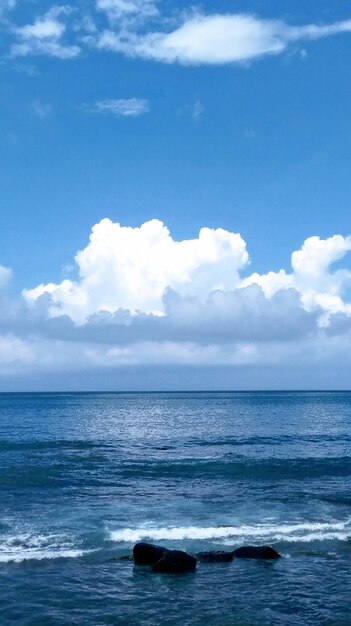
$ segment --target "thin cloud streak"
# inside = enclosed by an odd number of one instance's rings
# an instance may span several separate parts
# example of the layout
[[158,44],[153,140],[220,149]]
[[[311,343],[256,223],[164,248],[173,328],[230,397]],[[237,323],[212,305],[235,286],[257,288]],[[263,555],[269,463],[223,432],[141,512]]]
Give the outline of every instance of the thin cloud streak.
[[92,112],[103,114],[111,114],[117,117],[138,117],[147,113],[150,111],[150,105],[148,99],[132,98],[127,99],[107,99],[96,102],[92,108]]

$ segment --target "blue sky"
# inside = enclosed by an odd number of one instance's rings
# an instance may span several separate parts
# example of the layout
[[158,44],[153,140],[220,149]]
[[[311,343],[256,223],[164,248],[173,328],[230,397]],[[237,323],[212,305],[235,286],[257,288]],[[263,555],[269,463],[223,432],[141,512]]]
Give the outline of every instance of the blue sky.
[[[78,338],[83,326],[90,327],[92,317],[124,310],[133,329],[144,315],[170,320],[176,304],[167,298],[168,288],[184,299],[197,297],[204,308],[196,315],[216,319],[225,306],[229,352],[223,353],[223,341],[204,328],[201,338],[195,336],[196,314],[186,331],[151,331],[148,324],[130,338],[128,358],[118,352],[122,339],[107,327],[102,345],[112,355],[108,386],[119,385],[113,373],[165,362],[169,368],[193,367],[196,387],[205,352],[217,388],[227,366],[244,388],[257,366],[265,372],[265,386],[274,387],[278,369],[295,332],[289,327],[285,337],[272,337],[269,327],[278,323],[272,308],[281,306],[289,317],[292,306],[307,334],[299,336],[299,355],[290,350],[289,371],[281,386],[298,386],[298,363],[313,354],[315,372],[325,358],[324,376],[310,375],[311,385],[327,386],[328,363],[334,359],[346,366],[344,347],[349,345],[348,324],[350,201],[351,84],[348,77],[351,57],[351,11],[348,1],[215,2],[198,3],[143,0],[88,0],[62,5],[44,1],[0,0],[0,135],[0,265],[3,269],[3,304],[1,389],[42,386],[41,372],[49,367],[53,387],[67,386],[66,371],[74,365],[77,389],[86,378],[84,361],[76,356],[76,344],[94,356],[89,375],[101,377],[106,354],[94,333]],[[215,290],[228,294],[262,288],[270,310],[241,337],[235,331],[243,322],[232,309],[233,303],[208,304]],[[137,300],[133,294],[131,274],[123,275],[118,251],[135,245],[132,260],[145,249],[137,270],[151,289]],[[220,234],[216,262],[205,258],[198,231],[204,227],[240,234],[251,260],[244,259],[240,243]],[[184,266],[185,278],[168,269],[156,280],[156,266],[182,262],[184,251],[176,255],[172,241],[194,240],[192,263]],[[317,255],[321,262],[302,278],[300,266],[291,273],[291,256],[312,235],[327,243],[308,247],[302,266]],[[170,240],[160,228],[127,242],[127,231],[116,232],[114,224],[136,228],[155,218],[169,227]],[[91,229],[107,217],[95,247],[88,247]],[[56,353],[51,342],[61,343],[68,360],[53,356],[48,366],[44,355]],[[73,259],[78,250],[86,250],[90,275]],[[72,327],[67,336],[47,329],[65,319]],[[116,246],[111,258],[103,257],[106,238]],[[154,386],[172,387],[174,374],[162,381],[155,377]],[[256,278],[283,269],[289,278]],[[257,323],[261,324],[259,356],[256,360]],[[160,251],[155,265],[150,256],[152,248]],[[69,296],[61,286],[64,280],[70,281]],[[256,302],[250,310],[253,316],[261,305]],[[293,298],[274,304],[274,297]],[[272,280],[279,280],[279,289],[272,289]],[[128,294],[121,284],[130,279]],[[202,278],[210,264],[208,283]],[[273,343],[278,355],[271,360]]]

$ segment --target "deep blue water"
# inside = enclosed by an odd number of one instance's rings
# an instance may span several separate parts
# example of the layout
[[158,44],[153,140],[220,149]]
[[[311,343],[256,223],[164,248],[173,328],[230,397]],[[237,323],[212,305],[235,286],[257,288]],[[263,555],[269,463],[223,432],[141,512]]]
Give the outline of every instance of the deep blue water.
[[[351,393],[262,393],[82,394],[1,394],[0,404],[0,625],[37,626],[90,625],[167,625],[278,626],[321,625],[350,626],[351,557]],[[272,543],[285,557],[277,562],[242,561],[220,564],[199,564],[196,573],[182,576],[157,575],[126,560],[112,559],[130,553],[134,542],[143,538],[192,552],[208,549],[229,549],[245,544]]]

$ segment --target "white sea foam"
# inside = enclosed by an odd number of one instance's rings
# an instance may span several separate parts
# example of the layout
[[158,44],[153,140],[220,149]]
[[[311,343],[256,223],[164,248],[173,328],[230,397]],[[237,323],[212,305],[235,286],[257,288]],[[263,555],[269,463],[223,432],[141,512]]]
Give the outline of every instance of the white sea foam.
[[84,555],[84,551],[78,550],[47,551],[29,551],[26,550],[22,551],[18,551],[17,553],[11,552],[0,552],[0,563],[9,563],[11,562],[18,563],[28,560],[43,560],[47,559],[70,558],[76,558]]
[[36,535],[19,534],[8,536],[0,536],[0,563],[7,563],[11,562],[18,563],[28,560],[37,560],[67,558],[76,558],[82,556],[86,552],[80,549],[76,549],[72,543],[67,537],[59,535]]
[[113,541],[131,543],[144,540],[158,541],[163,540],[175,541],[188,540],[216,540],[223,543],[228,543],[232,540],[246,542],[250,541],[257,543],[261,541],[266,542],[282,541],[291,542],[304,542],[330,540],[347,540],[351,533],[351,518],[341,522],[320,523],[316,522],[308,522],[285,524],[264,523],[255,525],[208,527],[162,527],[158,528],[147,526],[134,529],[128,528],[111,532],[110,536]]

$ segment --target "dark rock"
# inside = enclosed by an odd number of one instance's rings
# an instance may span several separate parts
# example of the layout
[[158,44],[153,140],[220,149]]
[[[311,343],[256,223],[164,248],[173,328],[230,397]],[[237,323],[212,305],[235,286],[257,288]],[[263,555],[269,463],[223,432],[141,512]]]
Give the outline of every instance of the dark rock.
[[233,560],[233,552],[219,551],[205,551],[197,554],[198,559],[202,561],[209,562],[228,562]]
[[153,565],[157,563],[169,550],[166,548],[158,545],[147,543],[141,542],[136,544],[133,548],[133,552],[134,562],[139,565]]
[[195,570],[197,562],[196,558],[190,555],[185,552],[177,550],[169,550],[164,555],[152,568],[153,572],[162,573],[171,573],[173,574],[189,572]]
[[281,557],[281,556],[273,547],[269,546],[245,546],[234,550],[232,554],[236,558],[240,558],[263,559],[267,560],[272,559],[277,559]]

